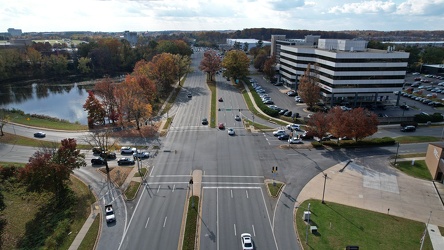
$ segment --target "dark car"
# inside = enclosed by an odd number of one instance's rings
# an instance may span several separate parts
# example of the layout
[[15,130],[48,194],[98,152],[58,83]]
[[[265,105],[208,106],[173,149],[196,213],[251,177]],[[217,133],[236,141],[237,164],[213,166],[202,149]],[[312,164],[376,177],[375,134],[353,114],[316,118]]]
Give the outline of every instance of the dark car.
[[38,133],[34,133],[34,137],[38,138],[42,138],[46,137],[46,134],[43,132],[36,132]]
[[288,111],[284,113],[284,116],[289,117],[293,116],[292,115],[292,111]]
[[223,123],[219,123],[218,128],[222,130],[226,128],[225,127]]
[[131,158],[124,157],[122,158],[121,158],[117,161],[118,165],[131,165],[135,164],[135,161],[130,159]]
[[400,129],[402,130],[400,131],[405,132],[412,132],[416,131],[416,127],[414,126],[406,126]]
[[223,98],[221,96],[218,100],[219,102],[223,102]]
[[281,134],[283,135],[279,135],[278,138],[280,140],[288,140],[289,138],[289,134]]
[[283,115],[289,110],[287,109],[283,109],[278,112],[280,114],[278,115]]
[[95,147],[93,148],[92,149],[93,154],[99,154],[103,151],[106,150],[100,147]]
[[192,98],[192,94],[190,93],[188,93],[187,96],[188,98]]
[[93,165],[104,165],[105,163],[105,159],[101,157],[99,157],[91,159],[92,166]]
[[400,105],[400,108],[404,110],[409,110],[410,107],[409,106],[404,104],[405,105]]
[[208,125],[208,121],[207,118],[203,118],[202,121],[202,125]]
[[107,151],[103,151],[100,153],[100,157],[101,157],[108,160],[109,159],[114,160],[112,159],[116,159],[116,157],[117,157],[115,152]]
[[291,90],[286,93],[288,96],[297,96],[297,92],[293,90]]

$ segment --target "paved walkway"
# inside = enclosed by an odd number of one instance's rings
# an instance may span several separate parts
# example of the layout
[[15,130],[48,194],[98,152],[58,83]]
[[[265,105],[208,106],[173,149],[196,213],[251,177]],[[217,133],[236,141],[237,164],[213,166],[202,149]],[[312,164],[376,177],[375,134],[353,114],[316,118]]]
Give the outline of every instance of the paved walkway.
[[[444,226],[444,207],[435,186],[432,182],[411,177],[393,168],[387,169],[389,171],[376,171],[370,168],[358,165],[352,162],[344,169],[343,169],[347,161],[333,166],[324,172],[327,176],[324,200],[327,202],[333,202],[392,215],[426,223],[430,219],[428,230],[434,249],[444,249],[444,239],[437,227],[438,226]],[[321,172],[311,180],[303,189],[297,199],[297,206],[307,199],[317,199],[322,200],[324,181],[324,176]]]

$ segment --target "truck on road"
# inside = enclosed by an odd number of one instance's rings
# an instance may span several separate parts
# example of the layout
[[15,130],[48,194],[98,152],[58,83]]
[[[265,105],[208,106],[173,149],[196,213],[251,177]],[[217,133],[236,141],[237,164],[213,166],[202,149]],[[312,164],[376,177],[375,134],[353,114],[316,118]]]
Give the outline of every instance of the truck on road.
[[115,220],[115,216],[114,211],[112,205],[105,205],[105,212],[106,222],[109,223],[114,222]]

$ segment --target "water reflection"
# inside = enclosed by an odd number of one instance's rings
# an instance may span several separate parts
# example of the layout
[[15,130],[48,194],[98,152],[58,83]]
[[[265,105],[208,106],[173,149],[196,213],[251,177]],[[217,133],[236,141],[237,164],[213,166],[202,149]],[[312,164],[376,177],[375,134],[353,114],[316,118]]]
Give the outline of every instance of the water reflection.
[[93,84],[70,84],[56,85],[40,84],[32,83],[34,84],[20,85],[0,85],[0,107],[10,109],[15,108],[31,114],[40,114],[67,120],[71,122],[77,122],[87,125],[87,114],[83,109],[83,105],[85,102],[88,95],[87,91],[93,88]]

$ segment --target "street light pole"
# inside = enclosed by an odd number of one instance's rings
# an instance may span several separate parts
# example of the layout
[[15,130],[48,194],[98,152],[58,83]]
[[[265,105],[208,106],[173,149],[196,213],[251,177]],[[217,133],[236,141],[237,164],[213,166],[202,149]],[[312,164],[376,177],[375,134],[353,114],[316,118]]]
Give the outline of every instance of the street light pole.
[[399,142],[397,142],[397,149],[395,157],[394,165],[396,166],[397,162],[397,160],[399,149]]
[[324,198],[325,192],[326,183],[327,175],[326,173],[323,173],[324,177],[324,185],[323,190],[322,203],[325,204]]

